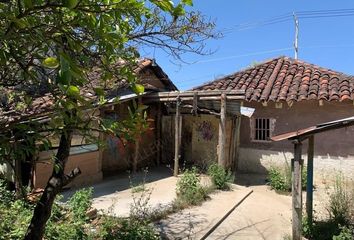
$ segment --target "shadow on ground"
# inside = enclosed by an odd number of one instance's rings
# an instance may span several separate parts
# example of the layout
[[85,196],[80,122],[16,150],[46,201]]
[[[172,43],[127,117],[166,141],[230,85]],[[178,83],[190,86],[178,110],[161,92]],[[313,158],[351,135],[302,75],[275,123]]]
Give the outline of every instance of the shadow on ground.
[[[165,167],[157,167],[150,169],[142,170],[134,174],[127,172],[119,173],[115,176],[111,176],[104,179],[100,182],[92,185],[87,187],[93,187],[93,198],[96,198],[114,193],[126,190],[132,187],[137,186],[143,183],[149,183],[164,179],[172,176],[171,168]],[[76,192],[79,188],[74,188],[65,191],[62,193],[64,197],[64,202]]]
[[234,183],[238,185],[247,187],[258,186],[266,185],[267,183],[267,175],[265,174],[258,174],[248,173],[236,172],[235,176],[235,180]]

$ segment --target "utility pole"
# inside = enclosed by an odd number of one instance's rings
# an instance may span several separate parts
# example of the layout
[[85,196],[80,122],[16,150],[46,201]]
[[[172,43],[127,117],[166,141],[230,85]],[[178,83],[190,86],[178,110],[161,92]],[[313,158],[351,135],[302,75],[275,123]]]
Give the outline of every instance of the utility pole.
[[298,59],[298,42],[299,26],[299,22],[297,17],[294,11],[293,14],[295,25],[295,38],[294,45],[295,55],[295,59]]

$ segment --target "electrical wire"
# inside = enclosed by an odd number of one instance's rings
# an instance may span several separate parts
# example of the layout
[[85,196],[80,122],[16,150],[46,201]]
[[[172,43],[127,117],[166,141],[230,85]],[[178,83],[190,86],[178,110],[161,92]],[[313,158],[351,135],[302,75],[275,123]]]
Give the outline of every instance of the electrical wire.
[[294,15],[300,19],[309,19],[309,18],[313,19],[320,18],[343,17],[354,16],[354,8],[350,8],[348,9],[336,9],[322,10],[300,11],[292,13],[288,13],[281,15],[262,20],[252,22],[248,22],[240,24],[235,25],[229,28],[222,30],[225,35],[234,31],[241,31],[265,26],[270,25],[276,24],[289,21],[293,19]]

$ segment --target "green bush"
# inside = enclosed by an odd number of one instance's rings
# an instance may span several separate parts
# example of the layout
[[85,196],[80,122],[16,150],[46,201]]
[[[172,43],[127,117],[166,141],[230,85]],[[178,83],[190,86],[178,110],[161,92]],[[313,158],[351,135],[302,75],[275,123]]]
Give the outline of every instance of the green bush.
[[88,188],[86,189],[82,189],[78,191],[76,191],[74,195],[69,199],[68,204],[69,207],[73,213],[74,217],[77,219],[86,220],[86,212],[91,208],[92,202],[92,196],[93,190],[92,188]]
[[7,190],[6,186],[7,184],[6,180],[0,179],[0,204],[7,205],[8,205],[15,200],[15,196],[14,192]]
[[[68,240],[91,239],[89,234],[86,228],[89,221],[86,216],[86,211],[91,205],[91,190],[80,190],[74,194],[72,198],[69,201],[69,205],[59,203],[60,197],[58,197],[53,205],[51,216],[46,226],[45,235],[45,239],[58,240]],[[33,214],[34,205],[21,200],[7,202],[6,205],[1,200],[0,205],[0,214],[1,218],[0,225],[0,240],[15,239],[22,239],[24,236]],[[0,192],[3,193],[5,189],[1,188]]]
[[196,168],[193,167],[191,170],[186,170],[178,181],[177,183],[177,187],[176,191],[177,195],[177,201],[178,201],[182,204],[193,205],[197,205],[204,201],[207,197],[207,193],[205,189],[201,185],[199,177],[198,177]]
[[155,240],[160,239],[159,236],[151,225],[146,221],[141,221],[126,219],[122,219],[111,217],[105,217],[103,221],[100,238],[104,240],[133,240],[138,239],[151,240]]
[[303,230],[304,236],[309,239],[334,240],[353,240],[353,222],[351,222],[351,217],[350,213],[353,212],[352,195],[348,190],[343,178],[340,174],[337,178],[333,187],[333,191],[329,195],[329,200],[327,208],[329,215],[329,219],[325,221],[315,221],[311,227],[305,218],[303,221]]
[[[269,169],[268,174],[268,178],[269,184],[271,188],[277,191],[284,192],[291,192],[292,187],[291,183],[292,175],[290,167],[286,164],[284,168],[282,168],[273,166]],[[306,190],[307,180],[307,171],[305,167],[303,167],[302,176],[302,190]]]
[[342,225],[346,225],[348,224],[350,220],[350,216],[352,205],[351,198],[350,194],[346,188],[346,186],[343,177],[340,175],[338,175],[335,182],[333,192],[330,194],[329,199],[328,211],[329,211],[330,218],[335,222]]
[[340,231],[339,235],[336,235],[331,239],[336,240],[353,240],[354,236],[354,228],[352,227],[340,227]]
[[224,169],[224,168],[215,163],[213,164],[211,164],[208,169],[208,174],[211,178],[213,183],[217,189],[226,190],[230,189],[230,187],[229,183],[232,182],[233,182],[234,179],[231,171],[228,171]]

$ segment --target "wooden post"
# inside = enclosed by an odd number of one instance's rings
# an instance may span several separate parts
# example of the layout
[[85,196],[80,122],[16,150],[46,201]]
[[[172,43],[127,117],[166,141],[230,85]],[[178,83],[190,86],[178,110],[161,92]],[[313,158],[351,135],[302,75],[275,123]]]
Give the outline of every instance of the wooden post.
[[292,174],[292,240],[301,240],[302,232],[302,185],[301,180],[302,162],[303,160],[301,159],[302,143],[296,139],[294,142],[294,157],[291,164]]
[[219,146],[218,157],[218,164],[223,167],[226,167],[225,155],[226,135],[226,94],[222,93],[224,94],[221,94],[221,107],[220,114],[219,131],[218,148]]
[[234,166],[233,166],[235,173],[238,169],[239,155],[240,142],[240,138],[241,120],[241,115],[236,117],[236,122],[234,131],[235,139],[234,154],[233,158],[234,156],[233,162],[234,160]]
[[174,167],[174,176],[178,176],[179,166],[180,147],[180,129],[179,131],[180,123],[180,98],[178,95],[176,102],[176,106],[175,125],[175,148]]
[[158,104],[158,107],[156,119],[156,140],[157,138],[156,145],[157,149],[156,160],[156,165],[159,166],[161,161],[161,157],[162,141],[161,136],[162,136],[161,132],[162,126],[162,120],[161,122],[162,116],[162,109],[160,101]]
[[198,95],[197,94],[199,93],[195,92],[194,91],[193,98],[193,114],[194,116],[197,115],[198,109],[197,103],[198,99]]
[[310,136],[308,140],[308,149],[307,156],[308,154],[307,171],[307,177],[306,196],[306,208],[307,218],[310,224],[312,225],[313,219],[313,169],[314,149],[314,136]]

